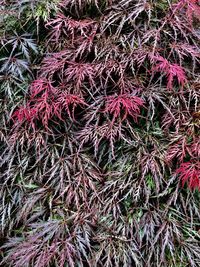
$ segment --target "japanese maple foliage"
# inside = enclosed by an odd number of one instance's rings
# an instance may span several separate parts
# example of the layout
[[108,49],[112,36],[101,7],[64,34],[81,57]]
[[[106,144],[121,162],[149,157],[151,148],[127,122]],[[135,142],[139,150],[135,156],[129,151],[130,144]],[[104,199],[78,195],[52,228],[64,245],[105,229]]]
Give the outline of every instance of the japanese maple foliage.
[[70,94],[64,90],[60,90],[52,86],[50,82],[43,80],[35,80],[32,84],[30,90],[30,98],[24,107],[23,105],[13,113],[13,118],[16,123],[21,122],[27,121],[31,123],[34,129],[36,120],[41,120],[42,124],[47,130],[48,124],[50,120],[55,120],[57,116],[58,120],[63,120],[62,116],[63,110],[68,114],[69,118],[74,120],[74,112],[77,105],[86,105],[83,99],[76,95]]
[[176,170],[176,173],[180,175],[180,178],[183,186],[186,183],[188,183],[189,188],[193,189],[198,188],[196,189],[200,189],[200,162],[197,161],[196,163],[188,162],[182,163],[179,168],[179,169]]
[[199,230],[200,208],[200,29],[200,5],[198,0],[52,0],[0,0],[0,191],[0,210],[1,254],[0,265],[14,267],[69,267],[178,267],[200,267],[200,239]]
[[166,59],[161,56],[154,57],[154,59],[157,62],[155,68],[154,66],[153,71],[158,71],[165,74],[167,77],[167,86],[170,90],[171,89],[173,88],[173,84],[174,78],[178,78],[177,79],[178,82],[183,88],[187,81],[186,77],[185,72],[182,67],[177,64],[172,64]]
[[105,108],[105,112],[107,112],[113,114],[113,120],[120,116],[120,113],[124,113],[122,116],[122,121],[126,119],[129,114],[133,119],[136,123],[137,122],[137,118],[140,112],[140,109],[143,105],[144,107],[144,101],[140,98],[136,96],[133,96],[126,94],[122,95],[116,96],[108,96],[106,100]]

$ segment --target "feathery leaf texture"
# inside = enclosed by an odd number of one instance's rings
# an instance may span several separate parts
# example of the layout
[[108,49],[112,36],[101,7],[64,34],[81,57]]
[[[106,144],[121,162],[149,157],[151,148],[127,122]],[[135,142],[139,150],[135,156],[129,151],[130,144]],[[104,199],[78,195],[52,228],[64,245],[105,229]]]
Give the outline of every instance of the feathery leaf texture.
[[0,265],[14,267],[77,267],[200,267],[200,101],[200,5],[198,0],[55,0],[0,0],[0,204],[0,218],[1,250]]

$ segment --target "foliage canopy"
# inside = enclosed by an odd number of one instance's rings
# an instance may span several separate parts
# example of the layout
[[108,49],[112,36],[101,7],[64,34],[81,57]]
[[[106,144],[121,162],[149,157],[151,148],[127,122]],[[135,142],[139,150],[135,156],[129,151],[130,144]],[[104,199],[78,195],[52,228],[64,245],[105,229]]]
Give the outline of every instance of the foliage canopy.
[[175,267],[200,266],[200,115],[200,29],[200,6],[197,0],[158,1],[152,0],[9,0],[0,0],[0,204],[1,262],[2,266],[23,267],[44,267],[48,266],[63,267]]

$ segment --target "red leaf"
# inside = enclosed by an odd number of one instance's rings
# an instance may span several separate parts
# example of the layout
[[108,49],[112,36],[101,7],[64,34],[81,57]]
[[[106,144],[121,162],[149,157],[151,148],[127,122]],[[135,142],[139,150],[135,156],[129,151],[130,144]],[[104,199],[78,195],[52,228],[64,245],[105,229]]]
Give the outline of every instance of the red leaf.
[[184,69],[180,66],[177,64],[173,64],[171,63],[166,59],[161,56],[157,56],[153,58],[157,63],[155,67],[151,70],[153,71],[160,72],[164,73],[167,77],[167,89],[172,89],[174,80],[176,77],[180,86],[181,84],[182,88],[187,82],[187,80]]
[[173,11],[178,12],[184,10],[185,10],[185,14],[190,25],[192,26],[193,21],[193,17],[199,19],[200,15],[200,6],[198,4],[198,0],[179,0],[179,2],[177,4],[173,5]]
[[74,116],[74,112],[75,108],[79,105],[79,106],[83,105],[87,105],[83,99],[76,95],[70,94],[68,94],[64,92],[62,92],[59,96],[57,100],[60,105],[60,109],[63,110],[63,109],[68,113],[69,117],[75,120]]
[[184,186],[186,182],[187,183],[189,188],[192,189],[198,188],[200,191],[200,162],[193,163],[191,162],[186,162],[181,164],[179,169],[176,170],[176,174],[177,174],[181,175],[179,177],[182,182],[182,186]]
[[19,122],[23,122],[25,120],[29,122],[31,122],[35,116],[36,116],[37,112],[34,108],[30,108],[27,104],[27,106],[22,106],[17,109],[13,114],[12,118],[15,120],[17,119]]
[[29,122],[33,122],[35,119],[40,120],[45,128],[48,128],[49,121],[53,119],[53,117],[57,117],[59,120],[63,120],[62,115],[62,111],[66,111],[70,118],[74,120],[74,112],[75,108],[79,105],[86,105],[83,99],[76,95],[69,94],[58,89],[53,87],[49,81],[44,80],[40,79],[33,82],[31,86],[31,94],[29,99],[25,107],[21,107],[14,113],[13,118],[15,121],[16,119],[20,122],[28,121]]
[[139,97],[126,94],[122,94],[124,95],[114,96],[110,96],[106,98],[105,112],[107,112],[113,114],[114,118],[113,117],[114,120],[121,115],[122,111],[124,113],[122,119],[122,121],[126,119],[129,114],[133,119],[136,123],[137,121],[138,116],[140,113],[140,108],[144,106],[144,101]]

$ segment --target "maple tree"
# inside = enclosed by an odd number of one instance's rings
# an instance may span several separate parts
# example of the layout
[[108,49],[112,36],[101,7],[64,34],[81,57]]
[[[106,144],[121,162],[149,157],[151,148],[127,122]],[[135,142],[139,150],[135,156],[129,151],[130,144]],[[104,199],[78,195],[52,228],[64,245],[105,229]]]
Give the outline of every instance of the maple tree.
[[200,267],[200,237],[199,233],[200,201],[200,83],[199,75],[200,57],[200,34],[199,29],[200,7],[198,0],[172,0],[166,1],[140,0],[0,0],[0,185],[0,229],[1,233],[0,258],[1,266],[74,267],[122,267],[155,267]]

